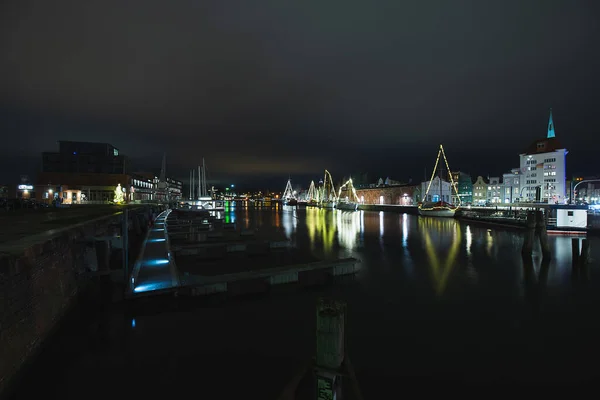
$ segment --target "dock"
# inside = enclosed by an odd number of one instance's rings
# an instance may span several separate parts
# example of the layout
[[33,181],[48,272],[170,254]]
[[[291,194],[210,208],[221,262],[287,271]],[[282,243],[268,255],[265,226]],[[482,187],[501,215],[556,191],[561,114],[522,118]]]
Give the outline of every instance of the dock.
[[276,286],[290,285],[307,286],[325,284],[341,276],[354,275],[359,269],[360,261],[354,258],[347,258],[331,260],[320,260],[306,251],[294,248],[289,240],[283,233],[266,230],[239,229],[233,224],[226,224],[221,220],[199,214],[195,216],[185,212],[179,213],[175,210],[168,210],[159,215],[148,233],[133,269],[127,297],[135,297],[169,293],[193,296],[217,294],[240,295],[265,292]]

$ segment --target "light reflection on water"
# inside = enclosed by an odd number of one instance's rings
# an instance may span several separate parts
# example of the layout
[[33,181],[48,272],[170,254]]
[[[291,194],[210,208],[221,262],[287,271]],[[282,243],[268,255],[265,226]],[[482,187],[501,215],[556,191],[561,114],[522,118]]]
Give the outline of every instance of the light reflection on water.
[[[430,287],[437,296],[444,296],[449,288],[474,287],[484,284],[482,278],[497,280],[496,286],[512,282],[511,290],[515,289],[523,297],[527,288],[525,281],[530,279],[520,254],[522,235],[517,232],[489,229],[484,226],[473,225],[454,219],[420,217],[414,215],[377,212],[329,210],[310,207],[303,209],[285,206],[274,205],[266,208],[238,207],[226,206],[223,215],[226,222],[237,222],[247,228],[251,226],[281,230],[298,247],[313,252],[316,256],[327,259],[339,257],[356,257],[362,261],[363,270],[379,279],[387,279],[380,271],[381,266],[386,266],[390,272],[403,271],[406,277],[419,281],[426,277]],[[542,276],[544,286],[551,287],[563,286],[572,280],[571,259],[571,238],[564,236],[549,236],[553,258]],[[536,244],[532,269],[536,276],[540,273],[541,254]]]
[[[379,269],[380,264],[390,264],[390,270],[404,270],[407,277],[417,279],[425,273],[436,296],[443,296],[450,286],[461,287],[480,283],[482,274],[489,276],[502,275],[499,279],[505,284],[510,281],[522,291],[524,279],[523,261],[520,255],[522,235],[517,232],[497,230],[465,223],[455,219],[421,217],[412,215],[378,212],[327,210],[316,208],[288,211],[284,206],[282,211],[275,213],[275,224],[284,230],[287,236],[298,238],[296,245],[307,249],[324,258],[353,256],[362,260],[362,267],[369,273]],[[549,237],[553,254],[545,279],[548,286],[562,285],[571,277],[571,237]],[[540,250],[534,250],[534,271],[540,271]]]

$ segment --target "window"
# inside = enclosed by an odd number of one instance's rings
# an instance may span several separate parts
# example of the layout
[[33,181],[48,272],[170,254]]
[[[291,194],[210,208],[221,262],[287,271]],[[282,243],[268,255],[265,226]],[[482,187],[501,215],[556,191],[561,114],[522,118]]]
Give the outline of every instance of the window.
[[117,149],[113,149],[113,154],[114,156],[118,156],[119,154],[118,150]]
[[568,211],[567,214],[570,218],[571,217],[574,215],[574,212],[572,211]]

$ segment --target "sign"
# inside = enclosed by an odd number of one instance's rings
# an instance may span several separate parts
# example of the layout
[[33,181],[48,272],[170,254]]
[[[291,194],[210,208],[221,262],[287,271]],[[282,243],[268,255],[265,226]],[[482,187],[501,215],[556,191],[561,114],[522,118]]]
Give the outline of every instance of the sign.
[[333,380],[322,376],[317,376],[317,400],[334,400]]
[[22,185],[18,185],[18,189],[21,190],[33,190],[33,185],[29,185],[21,184]]

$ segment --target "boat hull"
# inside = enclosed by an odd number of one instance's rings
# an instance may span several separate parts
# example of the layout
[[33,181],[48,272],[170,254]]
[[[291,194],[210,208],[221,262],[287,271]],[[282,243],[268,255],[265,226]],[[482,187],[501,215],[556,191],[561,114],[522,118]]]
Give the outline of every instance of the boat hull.
[[434,209],[419,209],[419,214],[423,216],[438,217],[448,218],[452,218],[454,217],[456,213],[456,209],[436,208],[432,208]]
[[322,202],[320,205],[321,208],[328,209],[334,209],[335,207],[335,203],[331,201],[327,201],[329,202]]
[[358,205],[357,203],[347,202],[341,202],[336,205],[336,208],[340,210],[351,211],[357,211],[358,209]]

